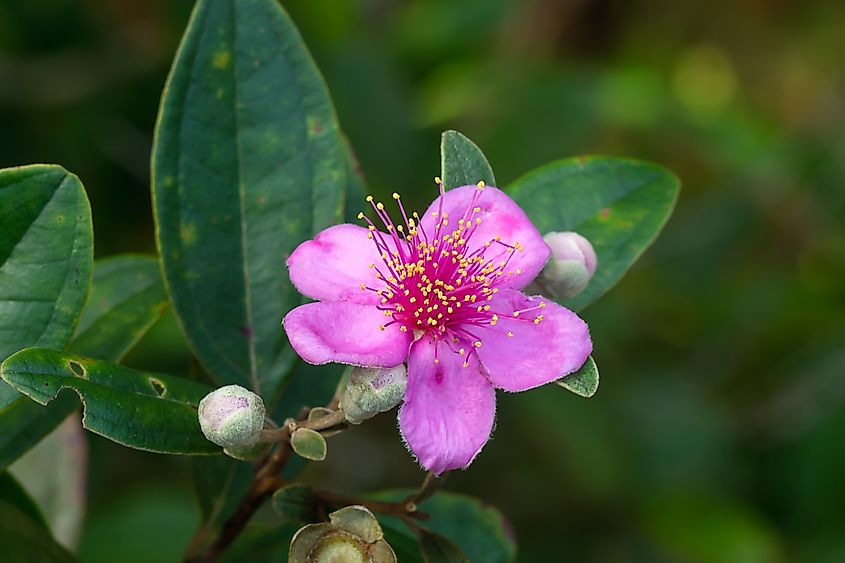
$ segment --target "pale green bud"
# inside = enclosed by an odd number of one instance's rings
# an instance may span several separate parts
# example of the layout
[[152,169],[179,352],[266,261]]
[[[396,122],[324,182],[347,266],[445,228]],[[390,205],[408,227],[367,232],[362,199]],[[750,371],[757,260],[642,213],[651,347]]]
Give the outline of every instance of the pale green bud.
[[261,398],[254,393],[238,385],[228,385],[215,390],[202,399],[198,408],[198,415],[201,428],[207,439],[223,448],[242,448],[252,446],[257,443],[264,425],[265,407]]
[[350,375],[341,402],[341,407],[347,420],[353,424],[359,424],[381,412],[386,412],[400,403],[404,396],[407,385],[407,370],[404,364],[388,368],[368,368],[354,367]]
[[597,264],[596,254],[591,244],[587,239],[575,232],[550,232],[544,236],[544,240],[551,249],[551,258],[537,280],[541,287],[552,293],[554,297],[563,299],[571,297],[579,293],[585,289],[595,272]]

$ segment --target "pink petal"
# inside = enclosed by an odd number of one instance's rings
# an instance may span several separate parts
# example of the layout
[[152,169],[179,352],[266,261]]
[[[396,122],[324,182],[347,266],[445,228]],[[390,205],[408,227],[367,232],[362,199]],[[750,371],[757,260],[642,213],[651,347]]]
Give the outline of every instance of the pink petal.
[[388,326],[382,331],[379,327],[390,320],[373,306],[344,302],[316,302],[299,306],[288,313],[283,320],[284,329],[295,351],[306,361],[313,364],[335,362],[368,367],[391,367],[404,362],[408,355],[411,337],[408,333],[401,332],[396,325]]
[[297,247],[287,260],[290,278],[299,292],[314,299],[329,301],[347,301],[364,304],[377,304],[381,298],[375,292],[362,289],[361,283],[379,289],[385,284],[375,278],[376,270],[369,268],[370,264],[382,265],[382,260],[374,242],[368,238],[369,231],[365,228],[349,224],[340,224],[328,228],[319,233],[314,239],[306,241]]
[[[507,276],[505,286],[519,289],[527,285],[540,272],[550,256],[550,250],[539,232],[523,211],[512,199],[499,189],[489,186],[482,189],[479,197],[473,207],[480,207],[480,212],[473,215],[473,219],[482,218],[471,237],[468,246],[471,251],[479,248],[499,235],[502,242],[509,244],[520,243],[524,249],[515,251],[505,271],[515,271],[519,269],[522,273]],[[463,218],[471,204],[473,195],[480,189],[475,185],[460,187],[447,191],[443,197],[443,211],[447,216],[449,232],[456,229],[458,220]],[[432,215],[440,210],[440,196],[430,206],[420,221],[429,238],[433,236],[434,228],[441,216]],[[494,243],[485,251],[484,258],[498,261],[508,258],[507,248]]]
[[412,344],[408,365],[408,383],[404,401],[399,414],[399,425],[405,442],[424,468],[438,474],[450,470],[468,466],[488,440],[492,430],[495,414],[495,391],[476,357],[471,357],[467,368],[463,367],[464,358],[453,352],[441,341],[437,346],[439,364],[434,363],[435,343],[429,336]]
[[[522,391],[548,383],[577,370],[582,366],[592,351],[592,345],[587,324],[574,313],[550,300],[539,297],[530,297],[518,291],[502,289],[490,303],[492,311],[501,316],[496,325],[471,328],[480,337],[482,344],[478,353],[495,386],[506,391]],[[517,318],[525,320],[503,319],[501,315],[511,315],[515,311],[537,306],[541,302],[546,303],[544,308],[522,314]],[[543,320],[537,325],[532,321],[538,313],[543,315]],[[508,331],[512,333],[512,337],[507,336]]]

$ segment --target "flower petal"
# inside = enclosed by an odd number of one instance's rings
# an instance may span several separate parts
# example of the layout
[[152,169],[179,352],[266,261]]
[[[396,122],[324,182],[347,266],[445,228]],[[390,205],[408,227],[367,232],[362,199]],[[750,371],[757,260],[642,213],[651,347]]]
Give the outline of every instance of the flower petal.
[[364,304],[377,304],[381,297],[374,292],[362,289],[360,284],[364,283],[371,287],[381,288],[384,284],[377,280],[375,271],[368,266],[383,263],[374,241],[368,238],[369,231],[365,228],[350,224],[340,224],[328,228],[322,231],[313,239],[304,242],[297,247],[287,260],[290,278],[299,292],[314,299],[329,301],[347,301]]
[[[468,245],[470,251],[481,248],[488,242],[499,236],[502,242],[512,245],[519,243],[524,249],[515,251],[508,264],[506,271],[521,271],[521,273],[507,276],[505,286],[519,289],[527,285],[540,272],[550,256],[550,249],[536,228],[523,211],[512,199],[499,189],[489,186],[483,188],[480,192],[476,185],[459,187],[448,191],[442,197],[443,212],[447,215],[449,232],[457,228],[458,220],[464,217],[471,205],[481,209],[472,217],[482,219],[471,236]],[[435,227],[440,219],[439,211],[441,199],[439,196],[430,206],[421,220],[422,228],[432,237]],[[495,243],[486,249],[484,257],[495,262],[508,258],[508,248]],[[478,194],[478,200],[473,204],[473,196]]]
[[[399,426],[406,444],[424,468],[438,474],[450,470],[468,466],[488,440],[492,430],[495,414],[495,391],[476,357],[471,357],[467,368],[463,367],[464,358],[453,352],[442,342],[437,345],[431,337],[425,337],[412,345],[408,363],[408,383],[404,401],[399,414]],[[434,364],[436,345],[439,363]]]
[[[494,385],[506,391],[522,391],[548,383],[577,370],[584,364],[593,349],[587,324],[574,313],[550,300],[539,297],[530,297],[518,291],[505,289],[500,291],[490,303],[492,311],[501,315],[537,306],[542,301],[546,307],[519,315],[518,319],[500,318],[495,326],[473,327],[472,331],[480,337],[482,345],[478,350],[478,354]],[[538,325],[532,321],[539,313],[544,316]],[[507,336],[509,330],[513,336]]]
[[299,306],[288,313],[283,320],[284,329],[295,351],[306,361],[313,364],[336,362],[367,367],[391,367],[404,362],[408,355],[411,338],[409,334],[399,330],[397,325],[388,326],[383,330],[379,329],[388,320],[376,307],[346,302],[316,302]]

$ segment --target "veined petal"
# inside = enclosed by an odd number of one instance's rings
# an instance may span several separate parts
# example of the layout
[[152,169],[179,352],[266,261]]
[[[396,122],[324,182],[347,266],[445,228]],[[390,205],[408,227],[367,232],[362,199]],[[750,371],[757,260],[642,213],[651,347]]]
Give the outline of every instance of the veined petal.
[[364,304],[377,304],[381,297],[373,291],[362,289],[361,283],[379,289],[384,285],[377,280],[375,270],[370,268],[370,264],[381,265],[382,260],[375,244],[369,237],[368,229],[349,224],[340,224],[328,228],[322,231],[313,239],[304,242],[297,247],[287,260],[290,278],[299,292],[314,299],[329,301],[347,301]]
[[295,351],[306,361],[313,364],[335,362],[367,367],[391,367],[404,362],[408,355],[411,338],[409,334],[399,330],[397,324],[380,329],[389,320],[376,307],[347,302],[316,302],[303,305],[290,311],[283,320],[284,329]]
[[[501,315],[495,325],[472,328],[483,344],[477,351],[482,363],[488,372],[494,385],[506,391],[522,391],[548,383],[577,370],[582,366],[592,351],[592,345],[587,324],[574,313],[550,300],[539,297],[530,297],[516,290],[502,289],[490,303],[492,311]],[[518,311],[537,307],[543,301],[545,307],[521,314],[517,319],[502,318]],[[532,321],[539,313],[543,316],[538,325]]]
[[[448,220],[446,228],[450,232],[457,228],[459,220],[475,208],[480,209],[471,216],[473,222],[480,218],[481,222],[476,225],[467,246],[470,252],[479,249],[499,236],[502,242],[512,245],[519,244],[523,250],[515,250],[505,269],[515,273],[506,277],[502,285],[519,289],[527,285],[540,272],[550,256],[550,249],[539,232],[523,211],[512,199],[499,189],[488,186],[479,191],[478,186],[471,185],[448,190],[444,195],[435,199],[421,219],[422,228],[432,237],[436,225],[442,219],[439,214],[442,197],[442,209]],[[494,243],[485,250],[484,258],[497,263],[508,258],[508,247]],[[477,197],[477,201],[473,203],[473,197]]]
[[[492,430],[495,414],[495,391],[475,356],[469,358],[468,367],[463,367],[464,357],[453,352],[442,342],[437,343],[430,337],[424,337],[412,345],[408,363],[408,382],[404,402],[399,413],[399,426],[406,444],[424,468],[438,474],[450,470],[468,466],[488,440]],[[439,363],[434,363],[436,346]]]

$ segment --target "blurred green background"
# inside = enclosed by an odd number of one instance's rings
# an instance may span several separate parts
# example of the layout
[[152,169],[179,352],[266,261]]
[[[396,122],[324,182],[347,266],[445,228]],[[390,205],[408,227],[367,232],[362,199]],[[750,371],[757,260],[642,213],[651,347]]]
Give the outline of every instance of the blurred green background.
[[[654,161],[673,170],[684,183],[677,209],[663,234],[619,286],[583,314],[590,324],[603,381],[596,397],[587,401],[554,387],[500,397],[496,434],[469,471],[451,475],[446,487],[478,496],[507,514],[519,540],[519,561],[845,562],[845,42],[845,6],[841,1],[501,0],[289,0],[284,3],[305,37],[331,88],[340,118],[375,193],[401,192],[411,206],[421,208],[434,194],[433,176],[439,173],[439,133],[451,127],[463,131],[484,149],[502,186],[549,159],[578,154],[625,155]],[[159,93],[192,5],[189,0],[1,0],[0,5],[0,167],[38,162],[57,162],[82,177],[93,205],[97,256],[154,250],[148,164]],[[90,435],[89,509],[79,549],[83,561],[166,561],[176,559],[197,523],[187,461],[127,450]],[[344,492],[413,484],[422,477],[399,440],[392,414],[333,441],[329,460],[304,476]],[[129,364],[184,375],[189,359],[173,318],[165,318],[129,357]]]

